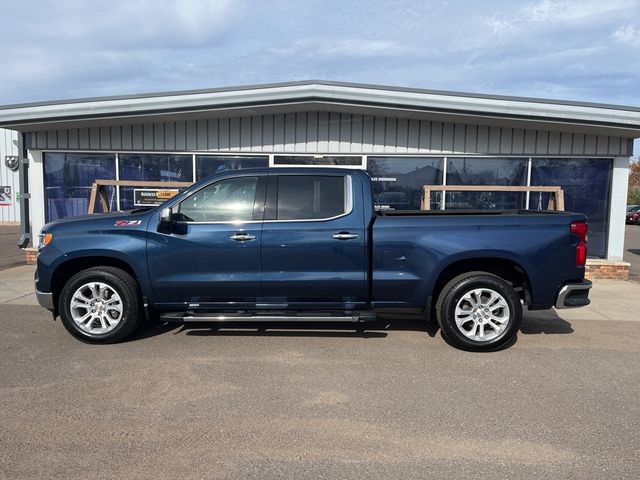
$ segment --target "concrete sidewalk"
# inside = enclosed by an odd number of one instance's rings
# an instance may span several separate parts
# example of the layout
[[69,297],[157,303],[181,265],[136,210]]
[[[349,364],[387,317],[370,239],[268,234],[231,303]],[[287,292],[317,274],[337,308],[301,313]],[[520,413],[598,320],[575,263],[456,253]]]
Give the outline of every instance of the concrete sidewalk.
[[[590,295],[592,302],[589,306],[577,309],[538,311],[525,312],[525,318],[530,319],[549,321],[560,318],[569,322],[573,320],[595,320],[640,321],[640,316],[637,312],[638,304],[640,297],[640,283],[629,281],[605,280],[595,280]],[[27,305],[38,305],[35,297],[33,280],[35,267],[31,265],[24,265],[0,271],[0,304]]]

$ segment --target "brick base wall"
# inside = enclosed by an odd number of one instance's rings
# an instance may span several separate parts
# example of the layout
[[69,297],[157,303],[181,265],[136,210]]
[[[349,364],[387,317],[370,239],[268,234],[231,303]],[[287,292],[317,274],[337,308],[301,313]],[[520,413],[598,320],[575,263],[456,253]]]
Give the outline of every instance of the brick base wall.
[[35,265],[36,263],[38,253],[38,249],[36,248],[25,248],[26,262],[27,265]]
[[626,262],[612,262],[604,260],[588,260],[586,265],[585,276],[588,279],[606,279],[627,280],[629,277],[629,272],[630,264]]

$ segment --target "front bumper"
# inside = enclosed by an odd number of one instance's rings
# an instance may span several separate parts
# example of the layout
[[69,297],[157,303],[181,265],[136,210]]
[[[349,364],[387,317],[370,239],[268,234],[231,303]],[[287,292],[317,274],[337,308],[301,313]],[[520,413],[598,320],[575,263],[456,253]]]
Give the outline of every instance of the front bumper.
[[592,282],[588,280],[584,280],[581,282],[576,282],[565,284],[560,290],[557,297],[555,307],[557,309],[575,308],[585,306],[590,304],[590,301],[588,297],[589,290],[592,286]]
[[54,310],[53,293],[41,292],[37,290],[35,292],[38,303],[43,307],[47,309],[52,311]]

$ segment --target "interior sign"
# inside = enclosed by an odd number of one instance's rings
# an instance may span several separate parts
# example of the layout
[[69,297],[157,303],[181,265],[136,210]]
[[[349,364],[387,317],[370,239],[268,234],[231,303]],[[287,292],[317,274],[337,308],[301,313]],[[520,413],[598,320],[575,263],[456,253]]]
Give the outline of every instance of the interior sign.
[[178,189],[134,189],[134,206],[154,206],[159,205],[162,203],[178,194]]

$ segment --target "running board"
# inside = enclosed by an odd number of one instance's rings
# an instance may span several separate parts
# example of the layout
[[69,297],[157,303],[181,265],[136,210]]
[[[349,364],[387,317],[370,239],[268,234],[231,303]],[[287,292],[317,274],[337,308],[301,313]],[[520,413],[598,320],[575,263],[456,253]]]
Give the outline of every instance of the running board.
[[165,321],[190,322],[344,322],[357,323],[371,321],[375,320],[375,315],[371,313],[367,312],[344,315],[301,314],[293,315],[282,315],[250,313],[212,313],[172,312],[160,314],[160,320]]

